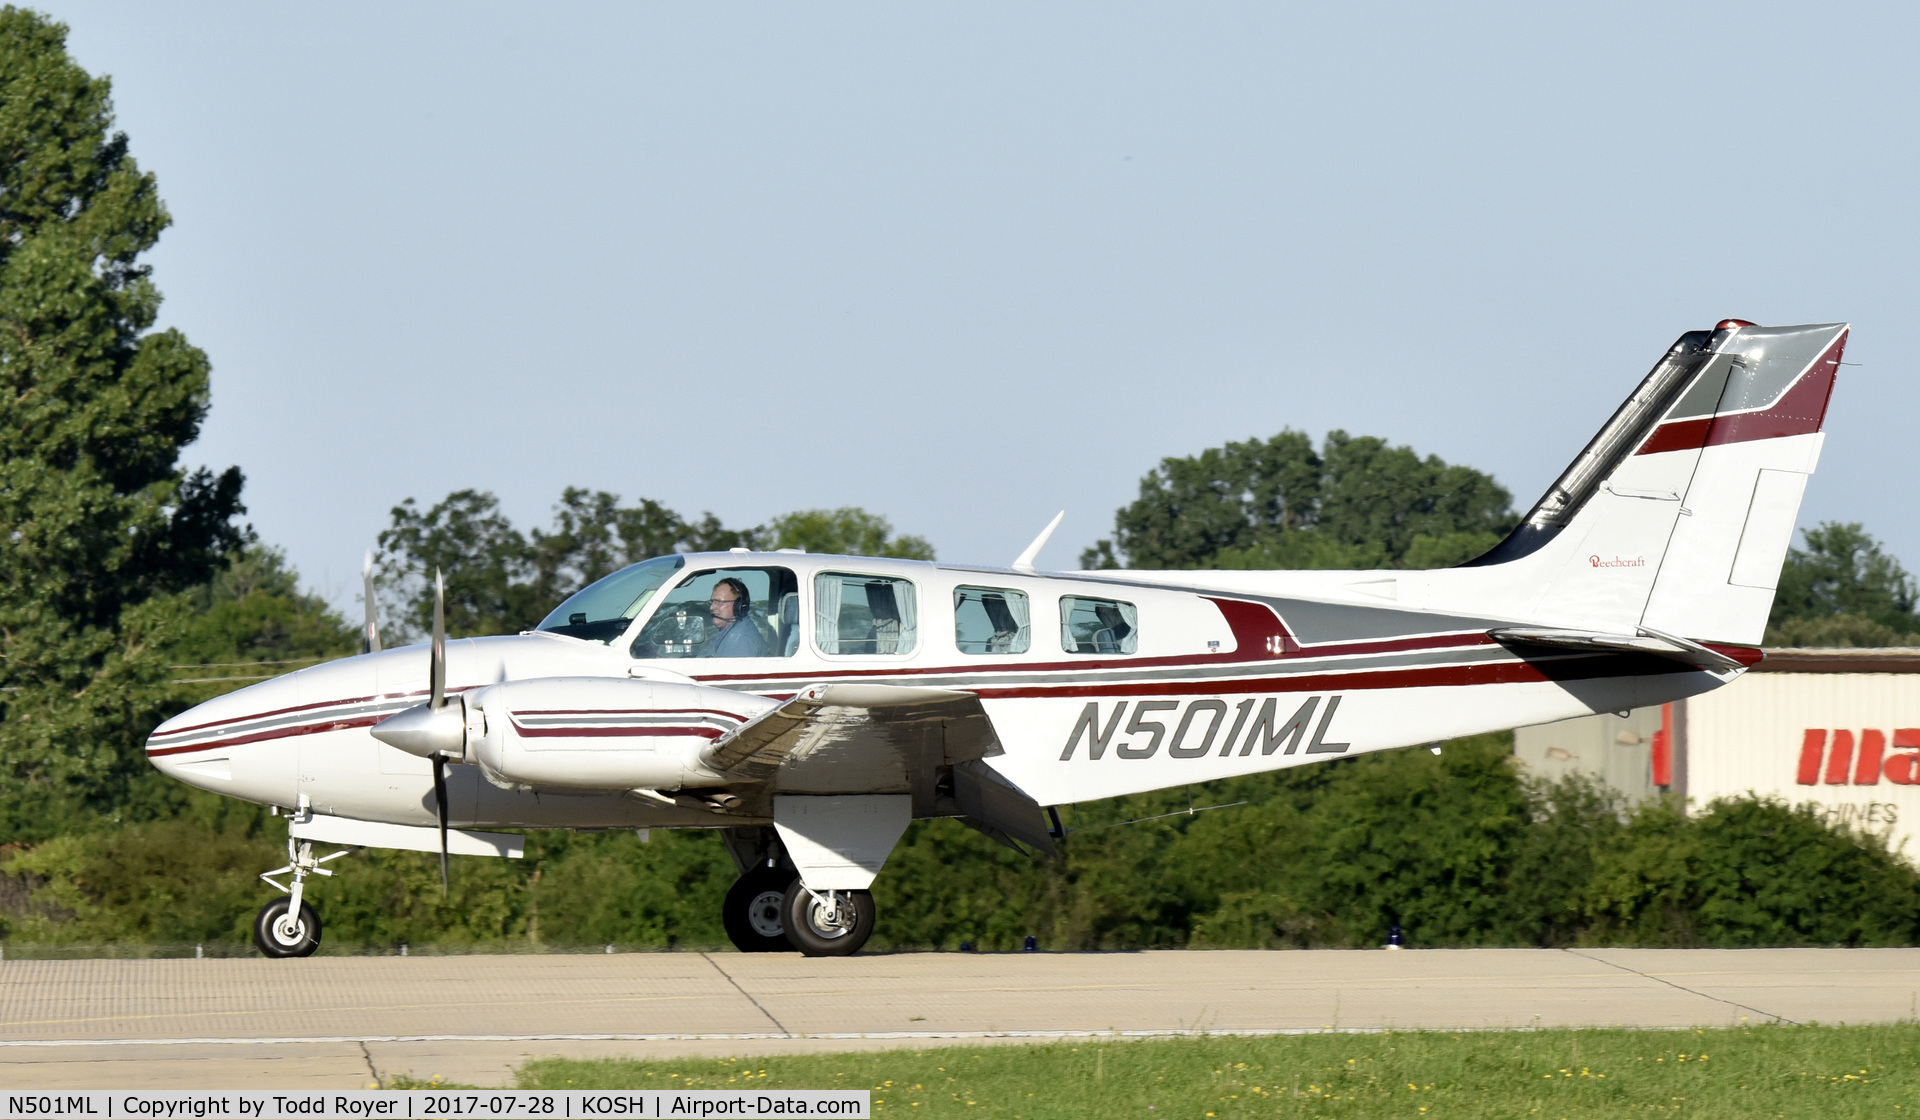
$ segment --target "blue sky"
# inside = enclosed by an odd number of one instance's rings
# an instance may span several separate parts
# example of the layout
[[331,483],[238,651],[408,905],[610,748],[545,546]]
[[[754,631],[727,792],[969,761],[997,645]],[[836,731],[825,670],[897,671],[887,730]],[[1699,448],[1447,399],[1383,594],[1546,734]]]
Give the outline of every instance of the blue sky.
[[542,524],[565,485],[605,489],[748,525],[794,508],[858,504],[932,540],[943,559],[1006,563],[1059,508],[1069,513],[1041,564],[1070,567],[1159,459],[1289,427],[1373,434],[1491,472],[1527,506],[1678,334],[1732,315],[1770,324],[1849,320],[1857,325],[1801,523],[1859,519],[1909,562],[1920,561],[1910,456],[1920,395],[1902,346],[1916,309],[1915,8],[1898,6],[1457,5],[154,5],[51,3],[82,66],[113,76],[119,120],[177,219],[152,258],[164,313],[214,360],[214,411],[189,461],[244,467],[252,522],[335,602],[352,603],[360,558],[399,500],[492,489],[519,525]]

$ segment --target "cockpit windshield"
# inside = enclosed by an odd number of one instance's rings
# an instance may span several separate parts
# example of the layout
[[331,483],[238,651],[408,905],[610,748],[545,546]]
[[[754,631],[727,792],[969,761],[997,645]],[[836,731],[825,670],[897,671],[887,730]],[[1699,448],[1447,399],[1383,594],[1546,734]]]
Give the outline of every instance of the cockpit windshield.
[[655,558],[623,568],[589,585],[566,599],[543,620],[536,629],[608,644],[621,636],[654,595],[686,562],[678,555]]

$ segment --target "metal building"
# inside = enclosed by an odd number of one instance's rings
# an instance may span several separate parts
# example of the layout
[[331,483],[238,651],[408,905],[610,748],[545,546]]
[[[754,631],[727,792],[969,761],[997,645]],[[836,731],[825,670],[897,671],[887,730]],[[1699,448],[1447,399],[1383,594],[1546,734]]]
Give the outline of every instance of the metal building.
[[1695,809],[1719,797],[1753,794],[1818,805],[1831,820],[1884,834],[1912,858],[1920,858],[1920,648],[1890,649],[1775,649],[1734,683],[1698,697],[1655,708],[1518,729],[1514,754],[1530,772],[1551,779],[1575,772],[1593,775],[1632,802],[1669,790]]

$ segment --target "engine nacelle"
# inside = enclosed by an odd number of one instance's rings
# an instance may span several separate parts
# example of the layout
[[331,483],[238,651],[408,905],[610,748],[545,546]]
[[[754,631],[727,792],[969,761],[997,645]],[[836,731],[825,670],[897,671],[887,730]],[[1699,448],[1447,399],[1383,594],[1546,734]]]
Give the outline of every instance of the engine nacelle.
[[577,789],[670,790],[714,784],[723,778],[700,762],[702,752],[723,735],[777,703],[764,697],[705,686],[629,679],[581,677],[508,681],[463,695],[469,717],[466,757],[498,782]]

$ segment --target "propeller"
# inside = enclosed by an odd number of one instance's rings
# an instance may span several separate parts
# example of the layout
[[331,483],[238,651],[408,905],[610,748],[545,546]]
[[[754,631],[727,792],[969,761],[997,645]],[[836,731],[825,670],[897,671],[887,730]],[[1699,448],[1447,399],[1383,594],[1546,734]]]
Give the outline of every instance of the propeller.
[[363,581],[365,612],[364,637],[366,648],[365,652],[379,652],[382,648],[378,629],[373,572],[373,554],[369,550],[365,555],[365,561],[363,567]]
[[449,887],[449,801],[447,789],[447,764],[466,757],[466,723],[462,705],[449,703],[446,688],[445,584],[443,574],[436,569],[433,627],[431,634],[428,701],[383,720],[371,730],[375,739],[433,762],[434,794],[439,831],[443,895]]
[[438,816],[440,847],[440,867],[444,897],[449,892],[448,818],[449,814],[445,769],[447,764],[444,755],[436,754],[433,759],[434,769],[434,791]]
[[[427,709],[436,716],[446,707],[445,682],[446,673],[445,638],[445,586],[443,574],[436,568],[433,626],[430,648],[429,699]],[[432,757],[434,768],[434,785],[440,838],[440,866],[444,898],[449,889],[448,818],[449,814],[446,778],[447,754],[443,751],[435,751]]]

